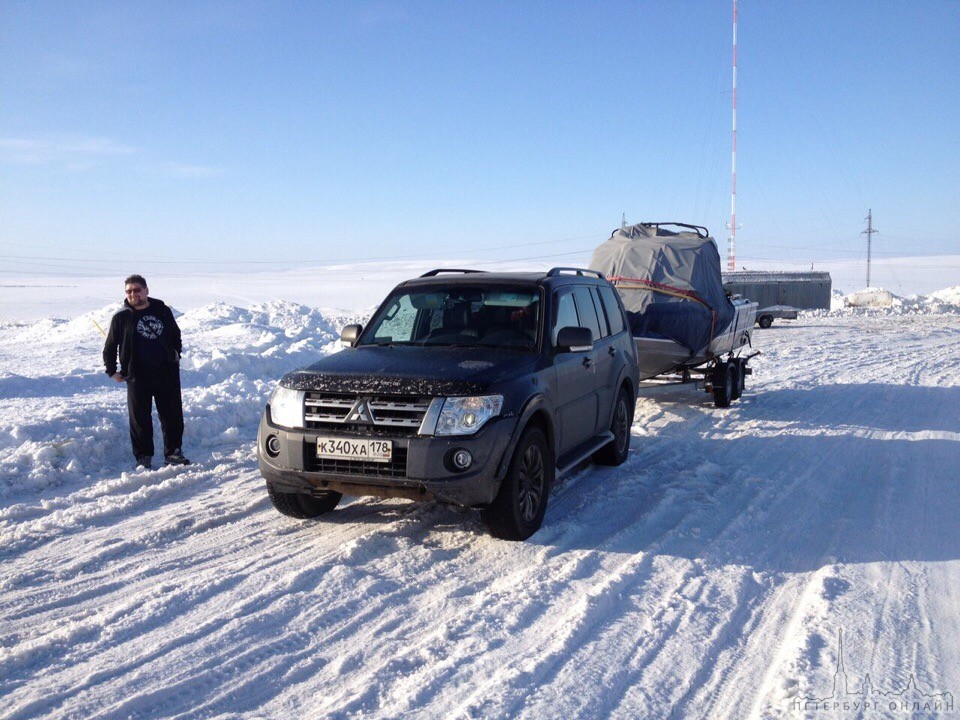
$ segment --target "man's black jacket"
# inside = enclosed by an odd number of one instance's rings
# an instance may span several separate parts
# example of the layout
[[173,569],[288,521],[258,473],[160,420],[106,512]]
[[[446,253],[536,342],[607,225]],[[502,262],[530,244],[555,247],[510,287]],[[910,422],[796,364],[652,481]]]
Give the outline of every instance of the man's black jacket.
[[[134,357],[134,348],[136,328],[136,316],[128,301],[124,300],[124,309],[116,313],[112,318],[103,351],[103,359],[107,374],[111,376],[117,372],[117,358],[119,349],[120,373],[126,378],[134,377],[137,369]],[[164,326],[164,335],[172,363],[178,362],[182,348],[181,333],[171,310],[162,300],[150,297],[148,309],[160,319]]]

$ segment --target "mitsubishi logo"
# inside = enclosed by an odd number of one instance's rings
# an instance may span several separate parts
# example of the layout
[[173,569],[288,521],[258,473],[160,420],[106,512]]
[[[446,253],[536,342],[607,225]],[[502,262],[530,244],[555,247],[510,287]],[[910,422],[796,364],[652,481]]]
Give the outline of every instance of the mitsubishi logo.
[[346,422],[354,422],[374,424],[373,414],[368,404],[368,398],[359,398],[349,412],[346,418]]

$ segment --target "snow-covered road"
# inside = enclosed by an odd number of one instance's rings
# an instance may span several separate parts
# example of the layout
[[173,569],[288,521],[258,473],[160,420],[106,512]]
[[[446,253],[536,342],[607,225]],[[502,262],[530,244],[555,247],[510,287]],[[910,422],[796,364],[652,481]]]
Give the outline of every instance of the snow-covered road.
[[[728,410],[716,410],[705,394],[688,385],[649,389],[638,401],[631,456],[621,468],[588,467],[554,487],[543,529],[526,543],[506,543],[487,536],[475,512],[438,505],[371,499],[351,500],[320,521],[294,521],[273,511],[256,468],[253,446],[260,407],[281,372],[336,349],[335,332],[350,319],[276,301],[244,310],[224,305],[206,306],[181,317],[188,354],[183,368],[190,468],[132,472],[126,435],[124,394],[99,371],[100,338],[89,318],[2,326],[0,390],[0,717],[201,717],[646,718],[907,717],[915,702],[924,717],[951,706],[960,682],[960,311],[925,314],[838,313],[781,324],[755,334],[760,356],[743,399]],[[847,688],[866,695],[843,697],[833,690],[841,630]]]

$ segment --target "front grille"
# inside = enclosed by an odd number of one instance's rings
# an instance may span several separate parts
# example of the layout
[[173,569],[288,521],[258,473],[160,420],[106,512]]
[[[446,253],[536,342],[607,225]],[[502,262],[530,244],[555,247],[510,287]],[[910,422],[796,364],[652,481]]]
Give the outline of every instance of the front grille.
[[336,393],[308,391],[305,401],[305,424],[308,429],[327,431],[339,435],[412,436],[417,434],[431,403],[431,398],[407,395],[358,395],[350,393]]
[[316,472],[347,475],[361,475],[374,477],[395,478],[402,478],[406,476],[407,466],[407,448],[394,444],[391,461],[386,463],[325,458],[318,458],[316,454],[316,446],[306,443],[305,448],[304,468],[310,472]]

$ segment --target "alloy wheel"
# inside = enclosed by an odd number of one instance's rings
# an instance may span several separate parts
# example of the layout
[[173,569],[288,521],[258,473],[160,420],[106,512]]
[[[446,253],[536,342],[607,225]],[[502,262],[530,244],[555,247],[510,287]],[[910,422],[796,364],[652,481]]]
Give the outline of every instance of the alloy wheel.
[[614,423],[614,429],[616,446],[618,452],[622,453],[625,449],[627,443],[628,435],[630,431],[629,426],[628,413],[626,403],[622,397],[618,401]]
[[526,450],[519,468],[519,484],[518,501],[520,513],[525,522],[530,522],[536,515],[539,509],[544,490],[544,460],[540,448],[535,445],[530,445]]

